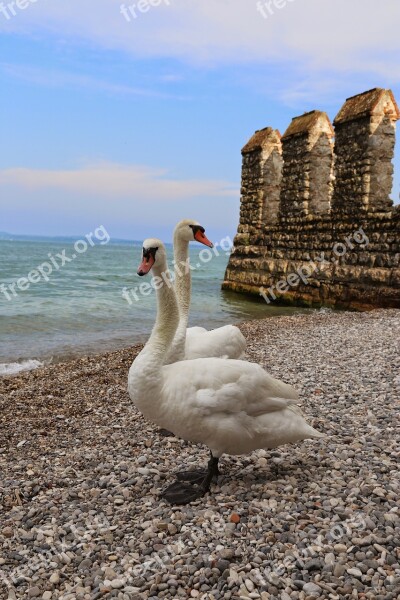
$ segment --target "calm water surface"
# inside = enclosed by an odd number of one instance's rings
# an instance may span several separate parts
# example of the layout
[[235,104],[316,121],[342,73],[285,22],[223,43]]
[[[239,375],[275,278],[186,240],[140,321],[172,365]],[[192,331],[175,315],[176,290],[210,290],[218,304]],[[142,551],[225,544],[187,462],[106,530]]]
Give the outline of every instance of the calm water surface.
[[[149,297],[137,293],[139,300],[131,299],[131,305],[122,295],[123,289],[134,290],[145,280],[135,275],[140,259],[141,243],[111,243],[104,245],[97,244],[50,274],[48,282],[42,279],[24,291],[17,290],[17,297],[7,288],[11,301],[0,291],[0,375],[72,356],[103,352],[143,341],[147,338],[154,322],[156,306],[154,291]],[[220,291],[228,258],[221,250],[221,255],[200,266],[192,274],[193,284],[190,325],[203,325],[209,329],[222,325],[246,320],[299,312],[299,309],[272,306],[234,293]],[[64,251],[67,258],[75,254],[72,240],[40,241],[0,241],[0,283],[8,286],[52,257],[60,264],[62,259],[56,256]],[[191,263],[197,265],[202,247],[191,245]],[[172,257],[172,246],[167,245],[168,252]]]

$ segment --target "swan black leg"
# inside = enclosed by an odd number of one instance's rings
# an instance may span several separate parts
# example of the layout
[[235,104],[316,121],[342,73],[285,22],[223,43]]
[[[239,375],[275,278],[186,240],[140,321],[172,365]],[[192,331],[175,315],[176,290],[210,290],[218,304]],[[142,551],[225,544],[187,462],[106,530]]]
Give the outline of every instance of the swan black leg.
[[199,484],[195,485],[184,481],[176,481],[162,492],[162,497],[167,500],[171,504],[180,505],[187,504],[205,495],[209,491],[212,479],[219,474],[218,466],[219,458],[211,457],[208,463],[208,468]]

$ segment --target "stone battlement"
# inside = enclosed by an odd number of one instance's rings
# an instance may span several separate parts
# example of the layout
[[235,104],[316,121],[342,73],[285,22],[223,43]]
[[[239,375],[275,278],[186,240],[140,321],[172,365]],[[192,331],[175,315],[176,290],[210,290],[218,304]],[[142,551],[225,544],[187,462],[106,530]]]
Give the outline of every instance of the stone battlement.
[[[331,306],[361,309],[377,307],[400,307],[400,206],[394,206],[389,196],[393,185],[393,163],[396,121],[400,118],[400,111],[390,90],[377,88],[348,99],[340,110],[332,125],[326,112],[315,110],[294,118],[283,135],[270,127],[255,132],[243,150],[240,220],[232,254],[226,272],[223,288],[240,292],[265,295],[265,290],[271,290],[268,298],[286,303],[310,306]],[[309,273],[295,283],[294,273]]]

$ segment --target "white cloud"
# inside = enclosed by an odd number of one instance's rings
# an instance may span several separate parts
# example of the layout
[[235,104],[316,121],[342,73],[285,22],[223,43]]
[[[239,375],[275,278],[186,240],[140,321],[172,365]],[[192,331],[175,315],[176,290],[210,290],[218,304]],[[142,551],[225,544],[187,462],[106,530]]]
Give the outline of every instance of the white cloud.
[[39,170],[27,168],[0,169],[0,198],[4,206],[1,210],[2,218],[2,229],[15,233],[61,234],[88,231],[97,224],[102,223],[114,236],[127,238],[140,239],[144,231],[169,241],[175,223],[186,216],[203,222],[214,239],[228,235],[234,235],[237,225],[239,205],[239,185],[217,180],[183,180],[171,177],[166,170],[146,166],[100,163],[73,170]]
[[9,77],[42,86],[60,88],[82,88],[97,91],[107,92],[113,94],[129,96],[155,97],[163,99],[184,99],[183,97],[150,89],[135,87],[113,83],[88,76],[62,71],[46,69],[23,65],[18,65],[4,62],[0,64],[0,70]]
[[[266,20],[257,10],[257,0],[200,0],[189,2],[185,0],[170,0],[169,7],[165,1],[128,23],[120,12],[120,0],[86,0],[80,4],[61,0],[38,0],[9,20],[0,15],[0,30],[24,33],[50,32],[63,38],[81,40],[109,49],[122,50],[139,57],[166,57],[203,65],[233,64],[251,62],[265,63],[276,61],[302,63],[304,72],[317,71],[323,73],[332,69],[339,72],[357,71],[374,73],[379,77],[400,81],[398,54],[400,47],[398,28],[400,20],[400,3],[390,0],[301,0],[260,0],[261,5],[269,3],[272,12]],[[125,5],[138,4],[133,0],[126,0]]]
[[120,165],[112,163],[100,163],[75,170],[40,170],[25,168],[0,169],[0,186],[12,187],[35,191],[40,190],[57,190],[82,197],[88,195],[103,198],[139,198],[143,200],[169,201],[200,197],[231,197],[239,194],[237,187],[229,182],[209,180],[182,180],[170,177],[165,169],[159,169],[137,165]]

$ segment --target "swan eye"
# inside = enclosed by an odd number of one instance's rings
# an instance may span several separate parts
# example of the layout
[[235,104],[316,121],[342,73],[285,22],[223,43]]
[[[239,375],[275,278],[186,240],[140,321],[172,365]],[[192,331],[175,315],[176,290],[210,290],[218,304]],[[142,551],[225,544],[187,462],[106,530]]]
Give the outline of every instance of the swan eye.
[[196,233],[200,232],[204,234],[205,232],[205,228],[200,225],[189,225],[189,226],[192,230],[195,236],[196,234]]
[[158,247],[153,247],[155,248],[143,248],[143,258],[150,259],[148,258],[152,258],[155,259],[156,253],[158,249]]

